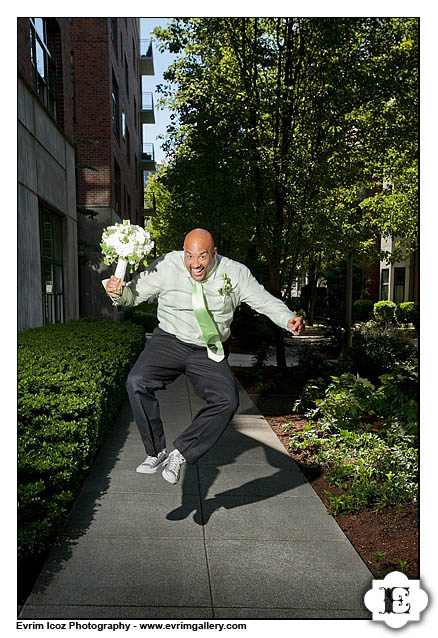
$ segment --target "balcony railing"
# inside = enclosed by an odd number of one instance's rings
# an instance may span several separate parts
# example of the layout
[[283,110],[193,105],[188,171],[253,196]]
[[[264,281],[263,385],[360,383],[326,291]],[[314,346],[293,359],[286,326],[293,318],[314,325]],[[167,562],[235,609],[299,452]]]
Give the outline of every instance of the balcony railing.
[[152,57],[153,55],[152,45],[152,41],[148,39],[140,39],[140,56],[143,57]]
[[141,95],[141,99],[140,122],[143,124],[154,124],[155,122],[154,104],[153,93],[151,92],[143,92]]
[[152,42],[151,40],[140,40],[140,48],[139,71],[140,75],[154,75],[153,53]]
[[143,110],[149,111],[154,109],[154,105],[153,94],[152,92],[142,92],[141,97],[142,95],[141,108]]
[[141,147],[140,152],[141,161],[146,162],[154,162],[155,160],[154,151],[154,147],[153,143],[142,143]]

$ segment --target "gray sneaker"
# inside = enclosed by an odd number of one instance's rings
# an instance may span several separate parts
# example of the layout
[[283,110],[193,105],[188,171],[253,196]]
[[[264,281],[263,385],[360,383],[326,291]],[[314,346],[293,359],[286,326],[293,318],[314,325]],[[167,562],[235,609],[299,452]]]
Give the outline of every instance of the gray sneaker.
[[170,483],[174,484],[178,482],[180,474],[180,468],[182,464],[186,462],[186,460],[179,451],[175,448],[168,456],[164,463],[164,468],[162,474],[163,478]]
[[155,473],[164,462],[166,462],[168,456],[166,449],[165,449],[156,456],[157,457],[148,455],[144,462],[139,465],[136,469],[137,472],[142,473],[146,473],[150,474]]

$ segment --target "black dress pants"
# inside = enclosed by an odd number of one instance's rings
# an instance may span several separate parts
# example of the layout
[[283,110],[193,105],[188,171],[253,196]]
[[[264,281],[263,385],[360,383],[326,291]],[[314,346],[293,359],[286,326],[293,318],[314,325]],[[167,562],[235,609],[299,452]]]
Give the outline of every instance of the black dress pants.
[[184,372],[191,382],[197,395],[207,402],[200,410],[191,423],[174,442],[174,446],[186,458],[187,462],[193,464],[215,444],[231,420],[239,405],[237,384],[226,357],[219,363],[208,358],[206,348],[181,342],[173,335],[157,327],[137,360],[127,378],[126,385],[135,420],[140,432],[147,455],[155,456],[167,446],[158,401],[155,396],[155,391],[164,388]]

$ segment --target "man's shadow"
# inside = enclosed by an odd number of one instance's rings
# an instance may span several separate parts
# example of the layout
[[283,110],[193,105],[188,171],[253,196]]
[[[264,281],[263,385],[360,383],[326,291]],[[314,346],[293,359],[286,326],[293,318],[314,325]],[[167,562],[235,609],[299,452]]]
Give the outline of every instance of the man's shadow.
[[[193,503],[193,472],[197,471],[200,496],[200,505],[195,510],[193,518],[198,525],[206,525],[214,512],[220,508],[231,509],[268,499],[307,483],[307,480],[293,460],[287,453],[283,453],[240,432],[231,423],[218,443],[203,457],[194,465],[186,468],[183,480],[181,505],[166,515],[167,520],[181,520],[188,517],[194,510]],[[248,481],[240,486],[225,490],[212,496],[208,496],[209,490],[221,473],[222,466],[229,466],[235,463],[240,456],[249,450],[262,447],[267,462],[270,467],[276,469],[274,473]],[[267,468],[262,462],[255,463],[250,460],[246,466],[250,472],[252,467],[255,473],[258,467]]]

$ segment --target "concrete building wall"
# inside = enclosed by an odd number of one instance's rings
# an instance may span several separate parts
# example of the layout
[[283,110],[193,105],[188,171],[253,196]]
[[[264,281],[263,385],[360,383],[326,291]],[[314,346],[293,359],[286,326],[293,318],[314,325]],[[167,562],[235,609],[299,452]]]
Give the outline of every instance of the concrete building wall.
[[[47,25],[47,45],[56,65],[56,106],[42,103],[37,93],[37,75],[31,61],[31,18],[17,18],[18,92],[18,215],[19,329],[43,324],[41,259],[39,227],[39,207],[43,205],[62,218],[64,301],[64,322],[78,316],[117,317],[117,312],[109,302],[100,280],[114,270],[104,267],[99,246],[103,227],[129,217],[133,223],[142,224],[143,190],[140,156],[141,131],[139,114],[141,106],[139,59],[139,18],[44,18]],[[119,91],[119,134],[114,133],[112,123],[112,78],[114,73]],[[120,167],[120,206],[115,210],[114,161]],[[77,206],[94,210],[98,213],[94,220],[77,212]],[[122,129],[122,113],[129,133],[130,151]],[[90,166],[77,169],[78,164]]]
[[17,252],[18,253],[17,276],[18,331],[43,325],[43,317],[41,287],[41,269],[40,254],[38,197],[33,191],[19,184],[18,191]]
[[[51,40],[56,51],[56,58],[58,117],[57,124],[67,138],[71,141],[73,137],[73,92],[71,58],[70,18],[47,18],[51,33]],[[34,90],[35,79],[30,54],[30,25],[28,17],[17,18],[17,68],[19,76],[28,86],[32,90]]]
[[62,217],[63,249],[65,322],[79,316],[79,309],[77,279],[77,246],[75,180],[75,160],[73,147],[24,81],[18,78],[18,128],[17,143],[18,165],[18,322],[20,330],[30,327],[40,326],[43,322],[39,224],[39,203],[42,203],[55,213]]

